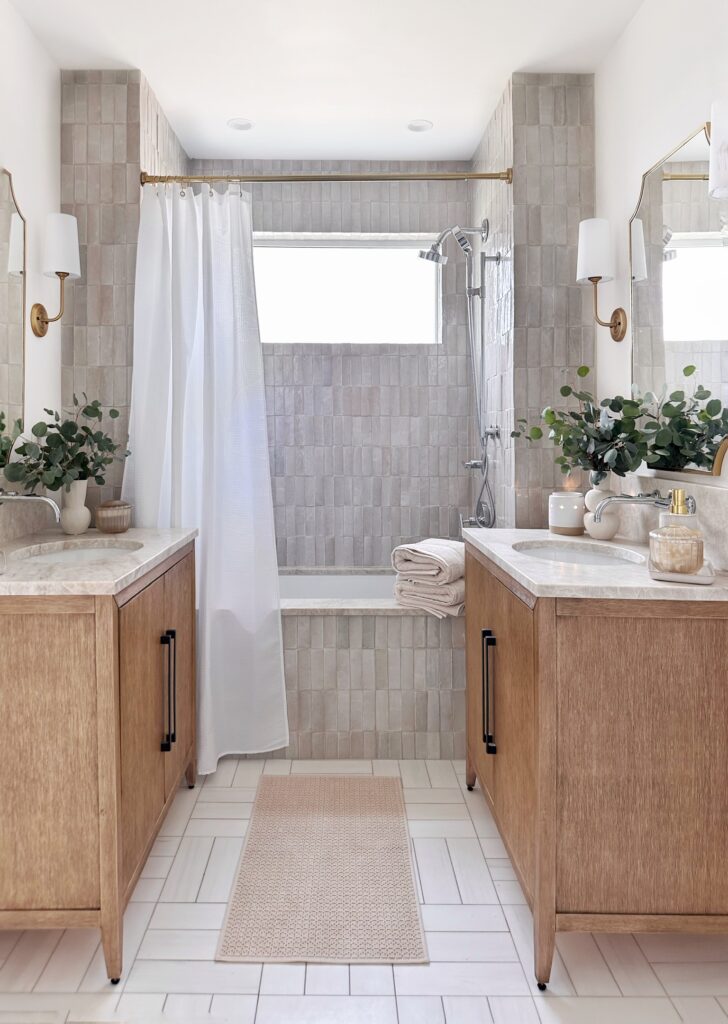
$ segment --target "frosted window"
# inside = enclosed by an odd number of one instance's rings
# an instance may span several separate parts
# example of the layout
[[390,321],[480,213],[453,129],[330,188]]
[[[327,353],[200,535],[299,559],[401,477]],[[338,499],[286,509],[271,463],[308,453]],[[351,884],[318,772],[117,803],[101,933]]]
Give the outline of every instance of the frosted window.
[[437,265],[418,258],[418,250],[429,246],[429,241],[395,242],[391,240],[360,245],[347,240],[346,244],[309,244],[290,241],[281,244],[256,242],[254,253],[257,301],[262,343],[371,344],[431,344],[440,342],[440,285]]
[[725,298],[728,287],[728,246],[716,245],[682,246],[675,248],[675,257],[663,263],[663,327],[665,341],[728,341],[728,303]]

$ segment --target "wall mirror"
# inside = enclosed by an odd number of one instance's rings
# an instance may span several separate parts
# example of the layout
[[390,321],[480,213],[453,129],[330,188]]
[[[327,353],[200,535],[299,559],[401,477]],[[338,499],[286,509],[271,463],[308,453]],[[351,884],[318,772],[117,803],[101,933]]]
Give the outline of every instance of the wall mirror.
[[15,420],[22,419],[24,394],[24,343],[26,256],[26,224],[16,200],[11,173],[0,166],[0,412],[6,416],[6,431],[10,431]]
[[[711,199],[708,190],[710,127],[707,123],[643,175],[640,196],[629,226],[632,318],[633,332],[632,379],[642,392],[651,392],[661,400],[677,390],[691,396],[700,385],[724,405],[728,405],[728,304],[725,299],[728,282],[728,202]],[[718,477],[728,465],[725,455],[728,443],[716,444],[710,464],[699,469],[689,463],[682,471]],[[688,378],[683,373],[685,367],[696,367]]]

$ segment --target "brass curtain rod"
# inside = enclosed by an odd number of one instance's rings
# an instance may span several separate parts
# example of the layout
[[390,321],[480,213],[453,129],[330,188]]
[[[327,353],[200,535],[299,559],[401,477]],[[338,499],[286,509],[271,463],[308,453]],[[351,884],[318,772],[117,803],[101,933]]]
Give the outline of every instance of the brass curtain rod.
[[709,175],[702,173],[687,173],[683,174],[675,173],[663,173],[663,181],[709,181]]
[[298,174],[202,175],[181,176],[169,175],[152,175],[141,171],[140,180],[142,186],[150,184],[187,184],[202,183],[207,184],[219,182],[264,183],[345,182],[444,181],[499,180],[512,185],[513,175],[512,167],[502,171],[492,172],[431,172],[415,173],[393,172],[327,174]]

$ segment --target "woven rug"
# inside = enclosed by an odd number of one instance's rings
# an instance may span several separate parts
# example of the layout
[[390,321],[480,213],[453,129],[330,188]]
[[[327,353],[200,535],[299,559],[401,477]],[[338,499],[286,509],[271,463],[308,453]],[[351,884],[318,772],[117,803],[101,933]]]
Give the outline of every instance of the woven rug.
[[216,956],[221,961],[266,962],[428,963],[420,913],[402,787],[399,778],[325,776],[263,776],[259,783],[246,840],[228,904]]

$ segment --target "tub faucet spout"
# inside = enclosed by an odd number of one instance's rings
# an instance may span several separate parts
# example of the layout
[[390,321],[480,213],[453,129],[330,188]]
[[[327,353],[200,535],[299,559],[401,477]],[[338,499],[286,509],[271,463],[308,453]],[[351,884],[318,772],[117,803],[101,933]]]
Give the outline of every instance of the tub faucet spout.
[[[641,492],[637,495],[613,495],[606,498],[599,503],[594,512],[594,522],[599,523],[605,510],[612,504],[647,504],[662,509],[670,509],[672,502],[672,492],[668,492],[667,496],[663,497],[658,489],[648,493]],[[693,514],[696,510],[696,503],[693,496],[688,495],[685,500],[689,512]]]

